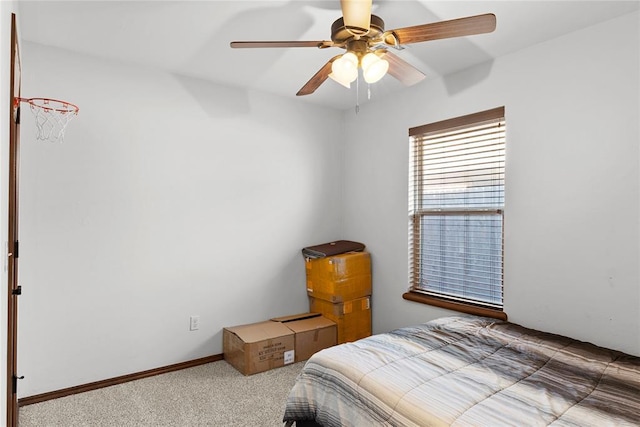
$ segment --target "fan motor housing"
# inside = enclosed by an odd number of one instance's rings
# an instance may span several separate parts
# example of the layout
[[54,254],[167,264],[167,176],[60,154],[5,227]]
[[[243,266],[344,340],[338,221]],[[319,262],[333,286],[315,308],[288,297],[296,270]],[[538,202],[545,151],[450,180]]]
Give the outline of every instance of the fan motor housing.
[[349,41],[353,39],[362,39],[366,40],[378,38],[384,33],[384,21],[379,17],[375,15],[371,15],[370,29],[367,34],[358,37],[351,33],[344,24],[344,21],[342,17],[336,20],[331,27],[331,39],[335,44],[344,45]]

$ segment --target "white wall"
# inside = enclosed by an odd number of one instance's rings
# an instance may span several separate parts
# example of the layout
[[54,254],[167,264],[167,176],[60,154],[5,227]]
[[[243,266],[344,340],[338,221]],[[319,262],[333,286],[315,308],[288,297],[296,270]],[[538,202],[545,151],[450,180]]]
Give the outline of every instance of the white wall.
[[[342,174],[341,114],[330,110],[148,69],[91,58],[31,43],[23,43],[23,97],[42,96],[70,101],[80,105],[80,115],[69,124],[63,144],[35,142],[33,120],[27,111],[22,119],[21,268],[23,291],[20,310],[19,360],[24,379],[20,392],[21,397],[222,353],[222,328],[308,310],[301,247],[341,238]],[[200,331],[189,332],[189,315],[201,315]]]
[[345,158],[345,228],[353,239],[365,242],[372,253],[374,333],[453,313],[402,299],[401,295],[407,288],[407,222],[408,128],[504,105],[507,124],[507,179],[505,217],[505,310],[513,322],[574,337],[640,355],[639,192],[639,77],[639,18],[637,12],[512,54],[441,80],[428,82],[400,93],[393,99],[364,105],[359,114],[348,118]]

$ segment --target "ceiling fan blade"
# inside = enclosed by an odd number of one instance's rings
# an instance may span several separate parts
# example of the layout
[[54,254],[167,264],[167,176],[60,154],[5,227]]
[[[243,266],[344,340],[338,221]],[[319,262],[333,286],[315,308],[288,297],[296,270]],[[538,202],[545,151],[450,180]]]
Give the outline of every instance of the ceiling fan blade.
[[324,48],[333,46],[333,42],[329,41],[232,41],[230,44],[231,48],[277,48],[300,47],[311,47]]
[[329,75],[332,71],[332,63],[342,55],[337,55],[329,60],[300,90],[296,93],[296,96],[301,96],[308,95],[314,92],[320,85],[326,81]]
[[341,8],[345,27],[352,35],[364,35],[369,32],[371,17],[372,0],[341,0]]
[[414,26],[391,30],[385,33],[384,38],[384,42],[390,45],[405,44],[409,44],[433,40],[487,33],[494,31],[496,27],[496,18],[494,14],[485,14],[474,16],[433,23]]
[[388,75],[389,74],[399,80],[403,85],[408,86],[414,85],[422,80],[426,77],[422,72],[398,56],[386,50],[385,53],[380,57],[387,60],[389,63]]

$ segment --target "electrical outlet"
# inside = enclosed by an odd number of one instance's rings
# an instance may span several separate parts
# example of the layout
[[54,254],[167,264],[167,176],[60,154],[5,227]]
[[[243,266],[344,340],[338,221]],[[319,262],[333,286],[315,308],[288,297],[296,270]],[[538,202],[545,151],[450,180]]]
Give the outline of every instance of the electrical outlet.
[[193,315],[191,316],[190,317],[190,331],[194,331],[199,329],[200,317],[199,315]]

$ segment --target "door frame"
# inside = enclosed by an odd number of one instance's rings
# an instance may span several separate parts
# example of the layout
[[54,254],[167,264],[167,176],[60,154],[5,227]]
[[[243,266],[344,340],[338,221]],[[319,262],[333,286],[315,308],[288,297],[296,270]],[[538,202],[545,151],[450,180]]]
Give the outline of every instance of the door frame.
[[21,68],[16,19],[16,15],[12,12],[11,21],[10,97],[9,152],[8,205],[7,265],[7,286],[8,314],[6,384],[7,406],[6,426],[11,427],[16,427],[18,423],[17,382],[19,378],[17,372],[17,341],[18,299],[21,289],[18,283],[18,259],[19,253],[18,238],[19,226],[18,222],[19,202],[20,120],[20,106]]

